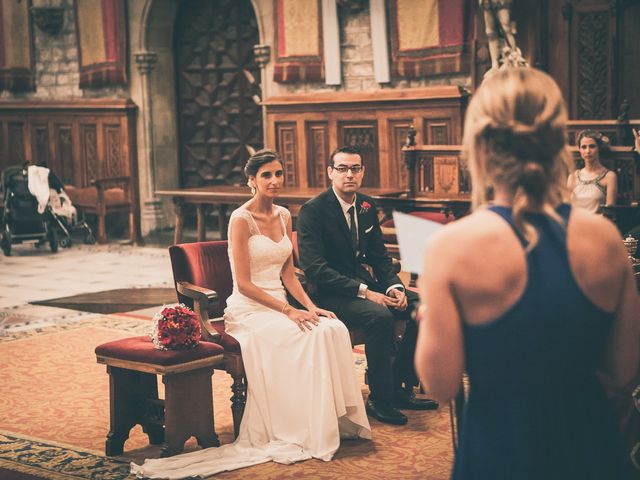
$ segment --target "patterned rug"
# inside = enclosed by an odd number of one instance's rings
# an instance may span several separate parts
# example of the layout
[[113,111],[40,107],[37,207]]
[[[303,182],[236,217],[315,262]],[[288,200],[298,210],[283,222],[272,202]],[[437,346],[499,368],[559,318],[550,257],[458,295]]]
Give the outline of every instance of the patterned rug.
[[[146,458],[158,458],[159,447],[150,446],[140,427],[134,427],[126,444],[124,455],[110,458],[104,456],[104,443],[109,427],[108,377],[104,366],[95,362],[94,347],[101,343],[147,332],[149,325],[148,319],[125,314],[117,314],[41,329],[10,333],[0,337],[0,475],[6,469],[48,479],[88,478],[109,480],[127,478],[130,461],[141,462]],[[351,479],[427,478],[436,480],[449,478],[452,455],[449,409],[444,407],[434,412],[408,412],[409,424],[404,427],[385,425],[372,420],[373,441],[345,441],[332,461],[327,463],[315,460],[287,466],[269,463],[218,475],[219,479],[292,479],[296,478]],[[233,441],[230,405],[230,377],[217,370],[213,377],[216,430],[223,444]],[[355,353],[356,365],[362,379],[364,374],[364,359],[362,353]],[[192,438],[187,444],[186,450],[198,448]]]

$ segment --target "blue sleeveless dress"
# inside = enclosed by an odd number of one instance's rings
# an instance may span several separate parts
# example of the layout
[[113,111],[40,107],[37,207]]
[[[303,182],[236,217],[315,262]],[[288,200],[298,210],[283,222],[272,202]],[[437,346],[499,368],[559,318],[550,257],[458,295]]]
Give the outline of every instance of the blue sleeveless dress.
[[[466,362],[470,391],[460,429],[460,438],[452,477],[456,479],[519,480],[616,479],[621,462],[613,413],[595,374],[603,355],[613,316],[594,305],[578,287],[570,269],[564,228],[546,215],[537,214],[528,217],[540,234],[539,242],[527,256],[527,283],[522,297],[506,312],[488,324],[464,326]],[[489,209],[504,218],[511,226],[525,248],[526,242],[514,227],[510,208],[493,206]],[[562,205],[557,211],[567,222],[571,210],[568,205]]]

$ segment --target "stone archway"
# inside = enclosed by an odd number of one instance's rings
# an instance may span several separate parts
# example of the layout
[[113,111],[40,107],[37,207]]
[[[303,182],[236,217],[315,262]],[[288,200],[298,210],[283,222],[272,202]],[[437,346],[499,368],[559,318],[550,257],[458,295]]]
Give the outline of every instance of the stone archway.
[[[157,199],[155,191],[180,187],[180,161],[178,131],[174,47],[174,27],[181,3],[174,0],[143,0],[127,3],[131,44],[131,97],[140,108],[137,125],[139,178],[142,216],[142,232],[144,236],[154,229],[167,226],[173,223],[173,207],[169,198]],[[273,13],[271,0],[251,0],[262,42],[273,36],[271,20]],[[265,84],[262,89],[263,96],[269,85]]]

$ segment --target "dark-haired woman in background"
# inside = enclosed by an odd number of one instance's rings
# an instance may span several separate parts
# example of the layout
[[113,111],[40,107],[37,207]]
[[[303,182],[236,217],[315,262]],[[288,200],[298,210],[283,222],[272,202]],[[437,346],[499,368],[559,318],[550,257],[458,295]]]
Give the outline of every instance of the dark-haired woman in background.
[[568,178],[568,186],[572,193],[571,200],[573,206],[579,207],[595,213],[599,210],[601,205],[615,205],[617,196],[617,173],[607,169],[601,162],[601,158],[609,151],[608,139],[599,132],[588,129],[580,132],[578,136],[578,146],[580,155],[584,163],[584,167],[570,174]]
[[[143,466],[132,466],[133,473],[152,478],[183,478],[193,476],[204,476],[270,461],[286,464],[313,458],[330,461],[339,446],[341,438],[371,438],[371,432],[354,366],[350,336],[346,327],[333,313],[316,306],[304,291],[294,272],[291,237],[292,225],[289,210],[274,204],[284,184],[283,166],[277,153],[262,149],[250,158],[244,170],[254,197],[232,213],[229,225],[229,255],[233,279],[233,291],[227,302],[225,313],[225,330],[240,342],[248,384],[247,401],[238,437],[233,444],[158,460],[147,460]],[[287,302],[286,290],[305,308],[299,310]]]
[[[559,88],[547,74],[531,68],[509,68],[484,81],[471,100],[466,115],[463,141],[472,176],[474,213],[443,228],[429,240],[425,254],[425,264],[419,286],[423,307],[416,352],[416,369],[425,388],[439,401],[447,401],[456,395],[465,368],[469,376],[469,396],[461,426],[453,479],[559,479],[617,479],[622,460],[615,418],[596,375],[598,371],[619,386],[631,381],[639,365],[640,330],[638,314],[640,307],[630,263],[615,226],[605,218],[565,204],[570,157],[566,144],[566,112]],[[487,186],[493,186],[494,202],[487,206]]]

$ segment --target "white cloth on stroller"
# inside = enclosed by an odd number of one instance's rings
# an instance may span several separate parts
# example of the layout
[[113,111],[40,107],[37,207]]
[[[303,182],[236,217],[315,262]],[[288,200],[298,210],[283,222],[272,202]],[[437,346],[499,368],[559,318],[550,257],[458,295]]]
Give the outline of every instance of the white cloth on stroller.
[[55,189],[50,189],[50,193],[49,204],[52,210],[55,215],[64,217],[69,221],[70,225],[75,225],[77,218],[77,209],[73,206],[71,201],[64,190],[61,190],[59,194]]
[[48,179],[49,175],[49,169],[45,167],[30,165],[27,170],[28,172],[28,191],[37,199],[38,205],[38,213],[42,214],[48,204],[50,195]]

